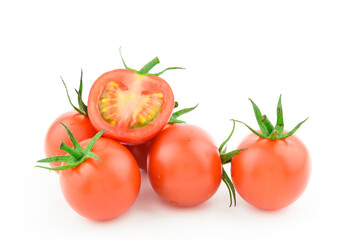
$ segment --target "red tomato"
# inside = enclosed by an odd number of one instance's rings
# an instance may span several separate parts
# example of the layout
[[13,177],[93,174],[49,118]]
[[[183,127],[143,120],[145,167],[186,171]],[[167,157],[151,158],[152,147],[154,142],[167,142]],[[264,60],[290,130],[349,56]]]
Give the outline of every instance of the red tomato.
[[[126,147],[128,148],[135,158],[139,166],[142,170],[147,171],[147,159],[149,150],[153,141],[153,139],[150,140],[144,143],[136,145],[127,145]],[[165,125],[164,129],[174,124],[171,123],[169,123]]]
[[[102,161],[96,159],[90,158],[86,160],[77,167],[71,169],[60,171],[60,180],[61,188],[65,198],[71,207],[79,214],[87,218],[95,220],[106,220],[114,218],[120,215],[130,208],[138,196],[141,180],[140,172],[137,164],[131,153],[121,144],[113,140],[101,137],[96,142],[91,151],[99,157]],[[87,146],[91,139],[79,143],[84,148]]]
[[222,166],[219,151],[210,135],[199,127],[187,124],[177,124],[163,130],[154,140],[151,146],[148,157],[148,175],[152,186],[156,193],[163,199],[172,204],[179,206],[192,206],[197,205],[207,200],[212,197],[219,187],[222,177]]
[[[59,123],[61,122],[68,126],[68,127],[78,141],[82,141],[86,139],[92,138],[97,132],[92,125],[88,117],[84,116],[84,115],[73,110],[69,112],[63,114],[56,119],[51,125],[46,135],[45,142],[45,153],[46,157],[64,155],[68,154],[64,151],[60,150],[60,146],[61,142],[65,142],[67,145],[72,146],[70,139],[64,127]],[[62,164],[58,162],[56,163],[50,163],[50,167],[56,167]]]
[[97,130],[108,129],[103,135],[115,139],[123,143],[130,144],[138,144],[143,143],[155,137],[161,131],[168,121],[171,115],[174,105],[174,97],[171,88],[168,83],[158,76],[148,75],[141,75],[131,70],[125,69],[117,69],[103,74],[94,83],[90,91],[88,103],[88,113],[92,124]]
[[238,149],[247,148],[232,159],[231,168],[231,174],[233,183],[237,191],[245,201],[258,208],[269,210],[273,210],[283,208],[291,204],[303,193],[308,183],[311,170],[311,162],[309,154],[304,144],[298,138],[293,135],[287,138],[272,140],[261,138],[254,134],[249,134],[238,147]]
[[146,142],[141,144],[135,145],[126,145],[126,146],[133,155],[135,158],[141,170],[147,171],[147,158],[148,152],[153,141],[154,140],[150,140]]

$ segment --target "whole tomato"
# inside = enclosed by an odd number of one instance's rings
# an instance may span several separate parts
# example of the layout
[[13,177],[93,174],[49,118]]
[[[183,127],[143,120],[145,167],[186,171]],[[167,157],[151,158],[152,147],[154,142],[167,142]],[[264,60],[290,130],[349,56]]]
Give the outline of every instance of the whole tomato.
[[[61,188],[65,198],[71,207],[79,214],[87,218],[95,220],[106,220],[114,218],[120,215],[132,206],[138,195],[140,187],[141,179],[139,168],[132,154],[122,145],[113,140],[105,138],[100,138],[95,144],[91,151],[103,161],[91,158],[88,159],[76,168],[60,171],[60,180]],[[90,140],[86,140],[80,143],[82,147],[87,146]]]
[[211,136],[204,130],[196,126],[188,124],[176,124],[163,130],[153,141],[148,154],[148,174],[151,185],[157,194],[166,201],[174,205],[187,207],[197,205],[204,202],[209,199],[215,194],[219,187],[222,179],[226,184],[229,190],[232,204],[232,193],[229,186],[231,183],[222,166],[223,162],[229,160],[224,156],[229,156],[233,152],[222,155],[220,150],[216,146]]
[[283,120],[281,98],[279,98],[277,110],[277,123],[275,127],[270,123],[266,116],[261,114],[259,109],[252,100],[252,103],[261,131],[255,131],[251,128],[252,133],[242,141],[238,148],[246,148],[243,152],[233,157],[231,164],[231,174],[233,183],[236,190],[243,199],[252,205],[261,209],[272,210],[283,208],[291,204],[301,196],[307,185],[310,177],[311,167],[311,162],[308,150],[304,144],[293,134],[305,120],[296,126],[292,131],[288,132],[284,131],[284,124]]
[[246,150],[234,157],[231,164],[231,174],[233,183],[239,195],[249,203],[259,208],[271,210],[279,209],[289,205],[299,198],[304,191],[309,181],[311,166],[310,156],[306,147],[297,137],[293,136],[283,139],[272,140],[261,138],[254,134],[249,134],[241,143],[237,149],[245,148]]
[[60,147],[70,155],[51,157],[37,162],[62,162],[61,166],[52,168],[42,167],[42,168],[59,171],[60,184],[64,197],[73,210],[84,217],[94,220],[108,220],[119,216],[131,207],[138,195],[141,181],[141,177],[139,168],[134,158],[127,148],[114,140],[106,138],[100,137],[103,131],[99,132],[93,139],[88,139],[79,143],[73,136],[67,127],[74,149],[64,143]]
[[165,200],[175,205],[182,206],[193,206],[201,203],[209,199],[217,190],[220,185],[222,176],[222,166],[219,151],[210,135],[206,132],[198,127],[187,124],[179,124],[170,127],[162,131],[155,139],[152,144],[149,152],[148,175],[152,186],[156,193]]

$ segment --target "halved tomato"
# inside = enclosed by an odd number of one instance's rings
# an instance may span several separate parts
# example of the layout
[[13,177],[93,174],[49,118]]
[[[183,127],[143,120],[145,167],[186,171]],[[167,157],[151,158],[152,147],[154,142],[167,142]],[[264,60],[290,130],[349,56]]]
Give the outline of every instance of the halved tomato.
[[140,72],[130,69],[118,69],[102,74],[94,83],[90,91],[88,102],[88,112],[90,120],[94,127],[98,130],[107,129],[103,136],[112,138],[126,144],[138,144],[146,142],[156,136],[164,127],[170,118],[174,105],[174,96],[171,88],[167,82],[160,77],[145,73],[143,76]]

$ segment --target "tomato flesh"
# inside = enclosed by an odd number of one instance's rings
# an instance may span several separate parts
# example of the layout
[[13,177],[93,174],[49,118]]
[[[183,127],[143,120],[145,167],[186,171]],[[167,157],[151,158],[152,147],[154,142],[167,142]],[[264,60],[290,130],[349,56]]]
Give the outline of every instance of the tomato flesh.
[[143,76],[136,73],[130,70],[121,69],[105,73],[99,77],[93,85],[90,91],[88,106],[89,116],[92,123],[97,130],[108,129],[103,135],[115,139],[127,144],[139,144],[151,139],[163,128],[169,119],[173,109],[174,103],[174,98],[173,93],[169,85],[162,79],[156,76],[149,75]]
[[124,126],[131,129],[142,127],[152,122],[157,116],[160,111],[163,104],[163,93],[156,93],[142,92],[138,81],[134,82],[130,87],[122,86],[111,80],[106,86],[100,98],[99,104],[99,108],[102,116],[105,121],[112,125]]

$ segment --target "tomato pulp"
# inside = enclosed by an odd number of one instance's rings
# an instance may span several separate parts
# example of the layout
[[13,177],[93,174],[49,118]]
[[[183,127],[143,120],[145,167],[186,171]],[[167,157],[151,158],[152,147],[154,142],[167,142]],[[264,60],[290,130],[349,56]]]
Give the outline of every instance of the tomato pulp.
[[165,129],[155,138],[151,145],[148,157],[148,175],[152,186],[155,191],[161,198],[174,205],[181,206],[195,206],[211,198],[219,188],[222,177],[222,167],[220,154],[212,138],[207,132],[196,126],[185,124],[176,124]]
[[293,135],[287,138],[272,140],[261,138],[254,134],[249,134],[238,147],[238,149],[247,148],[232,159],[231,168],[231,174],[233,183],[237,191],[245,201],[258,208],[269,210],[279,209],[287,206],[294,202],[304,192],[309,180],[311,169],[311,160],[307,148],[298,138]]
[[138,144],[143,143],[155,137],[161,131],[168,121],[171,115],[174,105],[174,98],[172,90],[168,83],[158,76],[148,75],[141,75],[131,70],[125,69],[117,69],[103,74],[94,83],[90,91],[88,103],[88,113],[92,124],[97,130],[108,129],[103,135],[118,140],[123,143],[130,144]]

